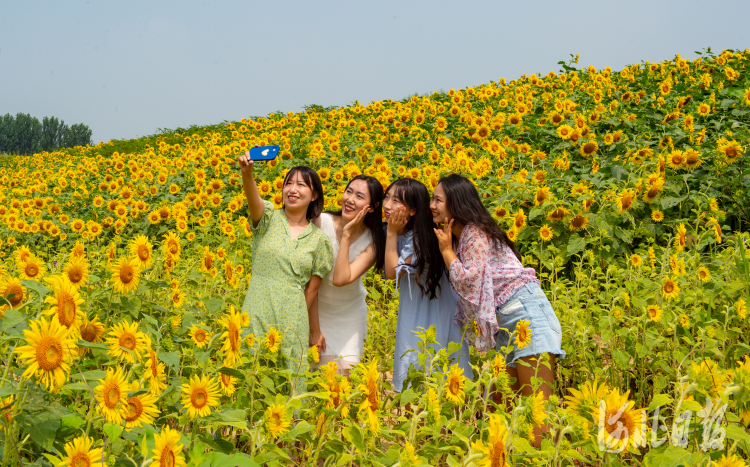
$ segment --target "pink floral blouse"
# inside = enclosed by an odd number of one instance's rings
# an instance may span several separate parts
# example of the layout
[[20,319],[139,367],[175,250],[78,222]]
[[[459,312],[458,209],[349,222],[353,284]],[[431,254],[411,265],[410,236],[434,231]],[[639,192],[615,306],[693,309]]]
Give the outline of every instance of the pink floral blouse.
[[473,319],[477,326],[468,326],[466,335],[470,344],[475,346],[479,351],[487,351],[494,348],[496,335],[499,330],[496,313],[497,306],[504,304],[519,288],[528,283],[534,282],[539,283],[533,268],[525,268],[507,245],[503,244],[498,248],[493,246],[489,237],[474,224],[469,224],[464,229],[459,240],[456,259],[449,265],[450,284],[459,297],[455,319],[457,323],[463,326],[470,325]]

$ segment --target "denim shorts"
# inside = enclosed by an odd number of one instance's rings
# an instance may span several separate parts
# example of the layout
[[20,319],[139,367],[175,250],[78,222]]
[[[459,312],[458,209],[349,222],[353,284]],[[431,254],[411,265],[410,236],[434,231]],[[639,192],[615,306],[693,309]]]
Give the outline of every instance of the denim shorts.
[[553,354],[560,358],[565,358],[566,354],[562,347],[562,332],[560,323],[551,305],[538,283],[527,283],[516,291],[506,302],[497,307],[497,319],[500,330],[496,337],[496,351],[508,345],[510,336],[516,329],[517,323],[522,320],[528,320],[531,333],[528,344],[525,348],[521,349],[516,348],[514,337],[510,344],[514,348],[506,357],[509,366],[516,367],[515,362],[520,358],[546,353]]

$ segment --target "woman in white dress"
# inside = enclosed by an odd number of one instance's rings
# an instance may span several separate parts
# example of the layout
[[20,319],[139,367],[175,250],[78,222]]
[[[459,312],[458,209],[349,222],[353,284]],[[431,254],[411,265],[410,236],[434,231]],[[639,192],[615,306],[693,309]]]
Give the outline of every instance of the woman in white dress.
[[342,210],[324,213],[314,221],[330,239],[333,246],[334,268],[323,281],[319,289],[317,303],[321,331],[325,343],[319,348],[321,366],[335,360],[341,374],[349,376],[349,368],[359,363],[364,349],[364,344],[367,333],[367,320],[368,310],[365,300],[367,294],[362,278],[373,265],[382,272],[384,263],[385,239],[382,216],[383,187],[374,177],[359,175],[350,180],[342,196]]

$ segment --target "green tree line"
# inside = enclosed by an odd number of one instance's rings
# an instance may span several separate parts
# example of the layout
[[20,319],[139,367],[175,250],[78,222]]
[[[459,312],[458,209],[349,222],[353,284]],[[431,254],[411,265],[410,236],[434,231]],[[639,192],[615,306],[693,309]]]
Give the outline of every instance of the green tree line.
[[18,113],[15,117],[9,114],[0,117],[0,153],[29,155],[35,153],[91,144],[92,131],[87,125],[80,123],[69,126],[56,117],[44,117],[42,121],[28,114]]

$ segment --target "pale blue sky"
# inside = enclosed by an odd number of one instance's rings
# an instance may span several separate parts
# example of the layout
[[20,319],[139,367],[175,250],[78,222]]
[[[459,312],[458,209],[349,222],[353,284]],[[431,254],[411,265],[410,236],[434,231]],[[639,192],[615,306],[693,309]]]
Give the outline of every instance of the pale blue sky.
[[364,104],[378,100],[461,87],[559,69],[557,62],[580,52],[582,65],[619,68],[642,60],[661,61],[680,53],[688,58],[708,46],[717,51],[750,47],[747,29],[750,1],[519,1],[511,2],[373,1],[175,2],[143,1],[4,1],[0,7],[0,114],[23,112],[37,117],[56,116],[69,124],[83,122],[93,130],[93,141],[130,138],[153,133],[158,129],[217,123],[278,111],[298,111],[306,104],[345,105],[357,100]]

